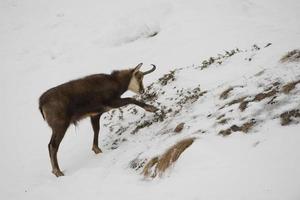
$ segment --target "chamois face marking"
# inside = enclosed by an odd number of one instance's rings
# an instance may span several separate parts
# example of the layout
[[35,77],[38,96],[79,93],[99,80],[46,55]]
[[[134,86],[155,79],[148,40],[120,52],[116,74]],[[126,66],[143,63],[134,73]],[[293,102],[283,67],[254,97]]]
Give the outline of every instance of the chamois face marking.
[[128,88],[131,91],[137,94],[141,94],[144,93],[143,78],[143,72],[140,72],[139,70],[142,65],[143,64],[139,64],[133,71],[132,76],[129,83]]

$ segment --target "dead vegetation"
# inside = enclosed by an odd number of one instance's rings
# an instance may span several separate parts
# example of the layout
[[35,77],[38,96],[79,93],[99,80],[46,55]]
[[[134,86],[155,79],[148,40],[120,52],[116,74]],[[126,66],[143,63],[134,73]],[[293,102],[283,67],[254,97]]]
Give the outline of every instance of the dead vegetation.
[[247,100],[240,103],[239,108],[242,112],[243,111],[247,108],[248,103],[258,101],[262,101],[262,100],[267,98],[270,97],[274,96],[278,91],[275,89],[272,90],[268,92],[263,92],[258,94],[251,100]]
[[251,128],[256,124],[256,120],[255,119],[251,119],[251,120],[241,125],[242,126],[233,125],[229,128],[224,130],[219,131],[219,133],[218,134],[223,136],[227,136],[231,134],[232,132],[236,132],[238,131],[246,133],[248,133]]
[[184,151],[193,143],[195,139],[193,138],[189,138],[180,141],[171,147],[162,155],[161,156],[152,158],[145,166],[142,173],[145,177],[149,177],[153,178],[157,176],[161,177],[164,173],[173,163],[177,161],[177,160]]
[[138,170],[144,167],[146,163],[146,159],[134,158],[136,159],[132,160],[129,164],[129,167],[135,170]]
[[159,160],[159,158],[157,157],[155,157],[151,159],[145,166],[142,173],[145,177],[150,177],[154,178],[156,175],[156,174],[153,169],[154,166],[157,165],[157,164]]
[[226,107],[226,106],[230,106],[235,104],[243,102],[247,97],[246,95],[245,97],[241,97],[237,99],[235,99],[226,104],[219,108],[219,110],[220,110]]
[[300,60],[300,49],[296,49],[294,50],[289,52],[284,55],[280,60],[282,63],[289,62],[299,62]]
[[159,78],[158,81],[162,86],[164,86],[173,81],[175,81],[175,70],[173,70],[168,73],[164,75],[162,76],[164,77]]
[[[201,70],[205,69],[214,64],[219,65],[220,65],[227,59],[231,57],[236,54],[243,52],[247,52],[249,50],[240,50],[239,48],[235,48],[237,49],[234,49],[226,51],[225,52],[224,54],[218,54],[218,55],[214,57],[210,57],[207,59],[203,61],[201,65],[196,67],[196,68],[200,68]],[[261,46],[260,48],[259,46],[255,44],[251,47],[250,51],[255,52],[261,50]],[[265,45],[265,48],[271,45],[271,43],[267,43],[269,44]],[[245,60],[251,61],[252,59],[253,58],[249,58]]]
[[175,133],[178,133],[182,131],[184,127],[185,123],[182,123],[178,124],[174,130]]
[[219,98],[221,99],[225,99],[224,100],[228,98],[230,91],[231,91],[235,88],[231,87],[222,92]]
[[294,121],[291,119],[295,118],[299,118],[300,116],[300,111],[299,109],[295,109],[293,110],[287,111],[283,113],[280,115],[281,121],[281,125],[284,126],[288,125],[292,122]]
[[243,101],[248,97],[246,96],[247,97],[243,97],[233,100],[226,105],[230,106],[234,104],[239,103]]
[[[256,102],[261,101],[267,98],[272,97],[273,97],[268,103],[268,104],[272,104],[276,103],[275,99],[277,98],[276,94],[279,92],[279,88],[281,84],[281,83],[277,81],[273,83],[262,92],[257,94],[253,97],[249,96],[245,96],[235,99],[224,105],[219,108],[219,110],[220,110],[228,106],[230,106],[239,103],[239,109],[242,111],[244,111],[247,107],[250,102]],[[227,99],[230,92],[231,91],[235,88],[234,87],[230,87],[221,93],[220,98],[221,99]],[[291,85],[295,87],[295,85],[299,82],[293,82]],[[244,87],[242,86],[237,86],[240,87]]]
[[157,93],[153,91],[154,92],[144,92],[146,93],[142,94],[141,99],[146,102],[154,102],[156,99],[157,101],[158,95]]
[[[165,106],[160,106],[158,111],[153,114],[151,118],[146,118],[144,113],[139,121],[134,122],[134,128],[131,132],[131,134],[135,134],[145,127],[149,127],[155,123],[160,122],[164,122],[167,118],[176,116],[185,107],[196,102],[200,97],[207,93],[207,91],[201,91],[200,87],[199,85],[194,88],[190,89],[186,89],[182,88],[181,90],[177,90],[176,96],[170,99],[170,100],[174,101],[172,109]],[[161,92],[156,92],[152,91],[152,84],[150,88],[149,86],[146,91],[141,98],[145,102],[149,103],[150,102],[160,105],[161,104],[155,100],[163,93]],[[123,112],[122,110],[117,113],[113,110],[107,118],[111,120],[114,114],[119,119],[123,119]],[[117,128],[117,134],[120,135],[128,129],[128,125],[125,126],[119,125],[119,128]],[[135,115],[138,114],[138,110],[134,108],[130,108],[129,110],[131,114]],[[105,124],[105,126],[109,126],[111,132],[115,132],[116,127],[110,124]],[[167,81],[168,78],[163,80]]]
[[286,84],[282,87],[282,92],[286,94],[288,94],[291,90],[295,89],[296,86],[299,82],[300,84],[300,80],[296,81],[290,82]]
[[152,118],[146,120],[142,120],[136,123],[136,128],[130,133],[132,134],[136,134],[139,130],[150,126],[154,123],[159,122],[163,122],[166,118],[166,114],[170,112],[172,112],[173,111],[169,109],[165,109],[167,108],[163,106],[158,112],[154,113],[154,114]]
[[260,101],[266,98],[274,96],[277,92],[277,91],[278,90],[274,89],[268,92],[263,93],[263,92],[256,95],[255,96],[253,100],[251,101]]
[[176,102],[176,106],[177,105],[181,107],[182,107],[188,103],[193,103],[197,101],[200,97],[207,93],[207,91],[201,91],[200,86],[198,86],[191,90],[182,90],[179,92],[177,91],[178,98],[174,99],[176,100],[178,99],[180,100]]
[[203,61],[201,65],[195,68],[200,68],[202,70],[206,68],[207,68],[213,64],[217,64],[221,65],[224,61],[225,60],[230,57],[236,54],[237,53],[243,52],[240,49],[236,48],[237,49],[228,50],[230,51],[225,51],[225,54],[217,54],[219,55],[215,57],[211,57]]

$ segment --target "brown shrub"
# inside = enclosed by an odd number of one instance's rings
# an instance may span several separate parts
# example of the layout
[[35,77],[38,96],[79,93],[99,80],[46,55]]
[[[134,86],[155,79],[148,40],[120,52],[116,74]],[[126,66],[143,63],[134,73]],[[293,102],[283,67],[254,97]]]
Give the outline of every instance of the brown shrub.
[[240,103],[239,108],[242,112],[243,111],[247,108],[247,106],[250,101],[244,101]]
[[174,132],[178,133],[181,132],[184,127],[185,123],[182,123],[178,124],[174,130]]
[[268,92],[263,92],[256,95],[252,100],[242,101],[239,106],[239,108],[242,112],[243,111],[246,109],[249,102],[260,101],[266,98],[274,96],[278,91],[277,89],[274,89]]
[[146,163],[146,159],[135,158],[135,160],[134,158],[131,162],[130,160],[129,167],[133,169],[138,170],[143,167],[144,167],[145,163]]
[[287,111],[281,114],[280,116],[281,120],[281,124],[282,126],[289,125],[292,121],[291,117],[292,118],[293,117],[297,118],[295,117],[300,117],[300,111],[299,109],[295,109],[293,110]]
[[222,92],[219,98],[222,99],[227,99],[229,95],[230,91],[231,91],[235,88],[231,87]]
[[240,126],[238,131],[241,131],[245,133],[248,133],[251,128],[253,127],[256,122],[253,118],[251,121],[245,123],[241,126]]
[[247,97],[243,97],[236,99],[228,103],[227,105],[230,106],[237,103],[243,102]]
[[240,126],[234,125],[233,124],[230,128],[223,130],[222,130],[217,134],[225,136],[229,135],[233,132],[242,131],[240,132],[248,133],[251,128],[253,127],[256,122],[256,120],[255,119],[251,119],[251,120],[247,122]]
[[193,142],[195,138],[189,138],[180,141],[168,149],[164,154],[159,157],[155,157],[150,160],[145,166],[143,172],[142,172],[145,177],[149,177],[153,178],[157,176],[162,176],[165,171],[178,159],[185,149],[187,149]]
[[282,88],[282,92],[286,94],[287,94],[296,87],[297,84],[300,83],[300,80],[296,81],[295,81],[285,84]]
[[277,90],[275,89],[272,90],[268,92],[262,93],[257,94],[252,101],[260,101],[266,98],[273,96],[277,93]]
[[175,70],[173,70],[168,73],[164,75],[162,76],[164,77],[159,78],[158,81],[162,86],[164,86],[168,84],[170,82],[174,81],[175,79]]
[[151,159],[145,166],[142,173],[143,173],[144,176],[147,177],[151,176],[153,178],[156,176],[155,171],[153,173],[153,166],[157,165],[158,159],[158,157],[155,157]]

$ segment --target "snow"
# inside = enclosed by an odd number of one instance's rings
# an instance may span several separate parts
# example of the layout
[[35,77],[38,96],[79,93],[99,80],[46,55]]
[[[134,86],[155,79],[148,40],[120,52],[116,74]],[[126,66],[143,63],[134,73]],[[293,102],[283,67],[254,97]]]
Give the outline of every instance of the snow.
[[[1,144],[0,199],[7,199],[121,199],[280,199],[300,199],[300,174],[299,123],[281,127],[279,117],[282,112],[299,107],[299,84],[289,95],[281,94],[276,100],[281,103],[272,105],[266,104],[270,99],[249,103],[244,113],[238,110],[238,104],[219,110],[222,105],[245,95],[255,95],[263,91],[276,80],[283,84],[300,78],[300,63],[280,63],[279,59],[288,51],[299,48],[300,40],[300,2],[296,0],[260,0],[225,0],[221,1],[213,0],[191,1],[173,0],[84,1],[56,0],[51,1],[41,0],[1,0],[0,5],[0,76]],[[149,85],[170,70],[182,69],[175,72],[176,80],[163,87],[165,94],[159,96],[157,101],[168,108],[179,108],[175,105],[176,89],[192,89],[200,85],[201,91],[209,91],[193,103],[187,103],[177,116],[168,115],[166,120],[141,129],[135,134],[130,134],[138,123],[153,119],[154,114],[145,112],[138,107],[136,116],[130,112],[133,106],[124,107],[124,120],[118,120],[118,110],[111,120],[101,117],[100,146],[105,153],[96,156],[91,150],[92,142],[92,130],[88,119],[81,121],[79,126],[69,128],[58,153],[58,159],[65,176],[57,178],[51,174],[47,145],[50,139],[51,131],[42,118],[38,109],[38,97],[47,89],[63,82],[94,73],[108,73],[115,69],[132,67],[143,61],[146,69],[151,63],[157,64],[157,70],[145,78],[145,85]],[[161,154],[179,140],[188,137],[197,137],[195,141],[182,155],[176,163],[162,178],[144,179],[140,171],[130,168],[130,162],[137,158],[150,158]],[[239,125],[254,117],[258,122],[249,133],[235,132],[225,138],[217,133],[233,124]],[[198,69],[204,60],[237,48],[242,51],[224,60],[221,65],[215,63],[203,70]],[[220,100],[219,95],[229,86],[242,86],[233,89],[228,100]],[[229,124],[221,125],[216,123],[216,118],[222,114],[232,119]],[[180,121],[186,124],[182,133],[176,135],[172,131]],[[129,127],[121,136],[115,134],[119,127]],[[158,90],[162,87],[156,82],[151,90]],[[253,44],[257,44],[262,49],[253,51]],[[114,140],[122,141],[114,146]],[[264,48],[269,42],[273,45]],[[113,131],[108,130],[113,125]]]

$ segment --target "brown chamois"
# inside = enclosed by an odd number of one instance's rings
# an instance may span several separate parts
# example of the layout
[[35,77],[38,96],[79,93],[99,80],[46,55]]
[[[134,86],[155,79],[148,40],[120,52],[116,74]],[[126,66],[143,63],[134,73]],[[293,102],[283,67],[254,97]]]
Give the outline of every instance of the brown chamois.
[[141,63],[134,68],[125,70],[114,71],[110,74],[95,74],[76,80],[65,83],[50,89],[41,95],[39,99],[39,108],[43,117],[52,130],[52,136],[48,146],[51,164],[52,166],[52,173],[58,177],[64,175],[60,170],[57,159],[57,151],[67,129],[71,123],[75,123],[81,119],[86,117],[90,117],[91,122],[94,133],[94,136],[92,150],[97,154],[102,152],[98,145],[98,138],[100,127],[99,121],[102,114],[114,108],[118,108],[130,104],[134,104],[141,107],[147,111],[154,112],[159,110],[153,106],[144,103],[131,98],[121,98],[121,95],[128,90],[141,94],[144,92],[143,81],[144,75],[151,73],[156,69],[155,64],[151,70],[144,72],[139,71],[143,63]]

